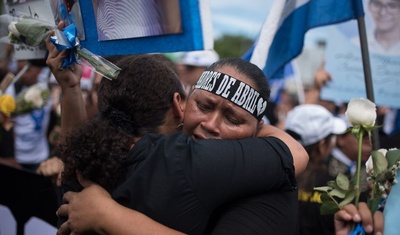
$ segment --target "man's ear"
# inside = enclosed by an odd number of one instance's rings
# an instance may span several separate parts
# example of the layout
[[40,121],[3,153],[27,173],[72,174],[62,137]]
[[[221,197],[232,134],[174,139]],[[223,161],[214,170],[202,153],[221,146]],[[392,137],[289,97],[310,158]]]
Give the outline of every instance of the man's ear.
[[175,117],[175,118],[179,119],[180,122],[183,122],[184,113],[186,102],[186,100],[182,98],[180,94],[176,92],[175,91],[173,98],[173,113]]

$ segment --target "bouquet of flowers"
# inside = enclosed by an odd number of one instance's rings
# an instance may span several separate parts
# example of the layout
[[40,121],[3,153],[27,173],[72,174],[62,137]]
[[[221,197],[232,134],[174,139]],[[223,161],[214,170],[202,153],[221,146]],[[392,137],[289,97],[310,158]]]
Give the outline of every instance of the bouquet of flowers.
[[[376,114],[376,107],[374,103],[364,98],[355,98],[350,101],[346,113],[346,117],[352,126],[346,131],[350,131],[358,141],[358,153],[357,170],[355,178],[349,180],[344,174],[338,174],[335,180],[327,182],[327,186],[319,187],[313,189],[322,192],[321,198],[322,204],[320,209],[322,214],[333,214],[340,210],[347,204],[354,202],[355,206],[358,206],[360,194],[360,184],[362,141],[364,134],[368,134],[371,139],[371,131],[380,126],[375,126]],[[368,175],[367,179],[372,187],[371,192],[367,203],[372,213],[381,208],[383,205],[390,189],[393,184],[397,183],[395,179],[397,171],[400,166],[400,150],[396,149],[382,149],[373,151],[370,157],[366,163],[366,170]],[[357,229],[352,232],[356,234],[362,230]]]
[[75,63],[80,61],[82,59],[90,63],[97,72],[110,79],[115,79],[119,73],[120,69],[115,65],[109,61],[99,56],[95,55],[86,49],[80,46],[77,36],[77,30],[74,24],[72,23],[62,30],[58,30],[55,25],[53,25],[35,18],[22,16],[15,19],[18,20],[12,20],[8,27],[9,33],[9,38],[11,43],[23,43],[29,46],[40,46],[44,45],[45,39],[49,35],[50,31],[54,30],[56,35],[51,37],[51,41],[55,44],[58,50],[70,49],[70,55],[67,60],[63,64],[64,68]]
[[50,90],[43,84],[37,83],[19,94],[16,99],[16,108],[14,116],[15,115],[19,115],[28,113],[36,109],[40,109],[44,107],[48,101],[50,97]]

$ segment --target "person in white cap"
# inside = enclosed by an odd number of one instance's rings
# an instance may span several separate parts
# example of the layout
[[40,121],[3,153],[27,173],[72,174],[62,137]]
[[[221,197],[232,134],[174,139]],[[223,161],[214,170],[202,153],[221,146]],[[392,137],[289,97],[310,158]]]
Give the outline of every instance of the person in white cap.
[[304,146],[310,157],[308,165],[305,171],[297,177],[298,185],[299,215],[301,215],[299,219],[299,227],[300,235],[305,234],[334,234],[333,215],[321,215],[320,210],[321,203],[320,198],[320,193],[313,190],[314,187],[326,185],[327,181],[332,180],[332,178],[329,174],[326,162],[329,155],[335,145],[336,140],[336,136],[346,131],[346,123],[340,118],[336,117],[323,106],[314,104],[303,104],[296,107],[288,113],[285,125],[285,130],[301,143]]
[[215,62],[219,60],[219,54],[213,50],[203,50],[201,51],[192,51],[184,53],[182,57],[177,63],[178,74],[186,92],[189,93],[192,88],[196,83],[203,72],[205,68],[206,68]]

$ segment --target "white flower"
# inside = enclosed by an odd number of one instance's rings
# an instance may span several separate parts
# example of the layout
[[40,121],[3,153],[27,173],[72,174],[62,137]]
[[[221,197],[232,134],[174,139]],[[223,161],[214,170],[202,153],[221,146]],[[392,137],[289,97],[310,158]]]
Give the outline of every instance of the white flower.
[[363,98],[352,98],[349,103],[347,110],[345,114],[348,120],[351,124],[353,126],[359,125],[366,126],[374,126],[377,115],[376,110],[376,105],[372,102],[367,99]]
[[13,21],[9,24],[8,28],[9,32],[15,36],[15,37],[19,38],[20,36],[20,34],[16,27],[16,25],[18,22]]
[[28,102],[32,102],[34,108],[41,108],[44,102],[41,95],[42,91],[42,89],[38,86],[33,86],[27,90],[24,96],[25,101]]
[[365,164],[366,168],[366,172],[369,174],[372,174],[373,172],[373,160],[371,155]]
[[380,149],[377,151],[383,154],[384,157],[385,155],[385,158],[388,151],[387,149],[382,149],[384,148]]

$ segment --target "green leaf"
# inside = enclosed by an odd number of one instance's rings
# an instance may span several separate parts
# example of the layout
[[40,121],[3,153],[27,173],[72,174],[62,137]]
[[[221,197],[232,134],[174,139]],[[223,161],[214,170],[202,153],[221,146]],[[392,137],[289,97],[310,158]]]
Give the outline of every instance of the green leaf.
[[323,186],[321,187],[314,187],[315,192],[316,191],[327,192],[331,190],[332,190],[332,188],[328,186]]
[[380,125],[368,126],[363,126],[365,125],[361,126],[368,132],[371,132],[373,130],[382,127]]
[[334,196],[341,198],[344,198],[346,193],[346,191],[341,189],[336,189],[332,190],[330,193],[329,191],[329,195]]
[[326,193],[321,193],[320,200],[321,198],[322,203],[324,203],[328,201],[332,201],[332,198]]
[[356,184],[356,179],[357,181],[356,177],[354,177],[350,180],[349,187],[350,189],[354,189],[354,188]]
[[348,204],[354,200],[355,196],[355,191],[351,190],[351,191],[346,192],[346,194],[343,201],[338,204],[341,206],[343,206]]
[[336,182],[337,181],[332,180],[330,181],[328,181],[327,184],[329,187],[335,188],[339,188]]
[[373,151],[371,155],[372,156],[374,172],[374,175],[378,175],[382,173],[383,171],[387,169],[388,163],[388,162],[386,158],[381,152],[377,151]]
[[389,150],[386,155],[386,158],[388,162],[388,166],[390,167],[396,164],[400,159],[400,149],[392,149],[394,150]]
[[376,211],[377,210],[379,205],[381,201],[381,198],[371,198],[373,199],[368,199],[368,204],[367,202],[369,209],[370,207],[370,210],[372,213]]
[[349,179],[343,174],[341,173],[340,172],[336,178],[336,183],[340,189],[344,190],[348,190],[349,188]]
[[334,202],[332,201],[327,201],[322,204],[320,208],[321,215],[328,215],[333,214],[340,210],[339,206]]
[[360,125],[356,125],[352,127],[351,131],[354,137],[358,140],[359,134],[360,136],[361,127]]

